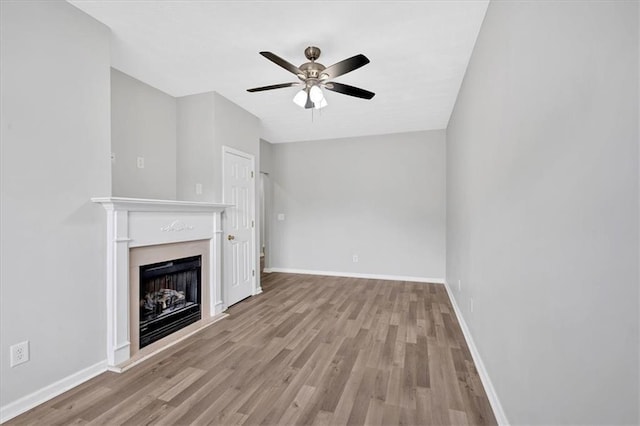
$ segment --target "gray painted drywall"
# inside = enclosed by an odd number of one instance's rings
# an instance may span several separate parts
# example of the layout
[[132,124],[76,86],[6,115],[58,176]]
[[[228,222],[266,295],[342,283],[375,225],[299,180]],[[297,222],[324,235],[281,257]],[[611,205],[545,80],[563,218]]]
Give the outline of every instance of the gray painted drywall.
[[[165,93],[117,70],[111,69],[111,117],[112,151],[115,155],[112,165],[113,196],[159,199],[176,199],[176,99]],[[144,157],[144,168],[137,168],[137,157]]]
[[[222,146],[227,146],[255,156],[256,172],[259,171],[260,157],[260,120],[256,117],[221,95],[214,92],[214,115],[215,119],[214,132],[214,165],[222,164]],[[222,169],[218,167],[214,169],[214,184],[216,188],[222,188]],[[257,217],[257,212],[254,217]]]
[[[102,207],[89,201],[92,196],[109,196],[111,191],[110,159],[110,98],[109,29],[62,0],[18,2],[2,1],[0,5],[1,57],[1,184],[0,379],[0,406],[5,405],[105,359],[106,314],[104,301],[105,289],[105,213]],[[13,368],[9,368],[9,346],[25,340],[30,340],[31,361]]]
[[638,2],[518,2],[499,1],[490,4],[447,130],[447,278],[511,424],[638,424],[638,216]]
[[260,156],[261,154],[260,170],[261,172],[270,173],[273,171],[273,151],[272,147],[273,145],[269,142],[265,140],[261,139],[260,142]]
[[[257,169],[260,158],[259,119],[219,94],[213,92],[177,98],[177,178],[178,198],[184,200],[222,202],[222,147],[227,146],[255,156]],[[196,183],[202,183],[203,192],[200,196],[194,192]]]
[[271,264],[270,260],[271,254],[270,244],[271,238],[271,224],[273,192],[273,186],[271,180],[271,174],[273,170],[273,151],[272,144],[265,140],[260,139],[260,163],[261,195],[259,198],[261,204],[260,209],[260,246],[264,248],[265,263],[265,268],[269,268]]
[[[310,142],[302,142],[273,145],[273,169],[270,176],[273,187],[273,203],[271,226],[271,267],[320,271],[404,276],[444,279],[445,268],[445,131],[429,131]],[[279,214],[285,214],[285,221],[277,220]],[[355,253],[360,260],[354,264],[352,257]]]
[[[179,200],[221,202],[220,188],[214,187],[214,169],[220,168],[219,164],[214,163],[214,150],[218,148],[214,147],[214,93],[206,93],[177,98],[177,196]],[[202,194],[196,194],[196,184],[202,184]]]

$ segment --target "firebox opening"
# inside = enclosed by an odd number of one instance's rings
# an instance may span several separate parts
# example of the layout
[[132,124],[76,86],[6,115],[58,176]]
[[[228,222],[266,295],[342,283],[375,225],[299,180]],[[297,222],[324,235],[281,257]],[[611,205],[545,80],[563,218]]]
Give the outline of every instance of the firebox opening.
[[140,266],[140,338],[139,347],[142,348],[201,319],[201,255]]

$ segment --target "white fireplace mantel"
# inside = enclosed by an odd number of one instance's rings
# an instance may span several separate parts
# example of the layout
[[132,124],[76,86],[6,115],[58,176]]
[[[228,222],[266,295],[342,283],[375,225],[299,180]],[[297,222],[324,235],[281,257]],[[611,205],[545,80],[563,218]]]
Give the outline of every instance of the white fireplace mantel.
[[208,282],[203,276],[203,285],[209,285],[210,304],[209,311],[213,316],[221,313],[223,308],[221,285],[221,238],[222,230],[221,213],[231,205],[214,203],[183,201],[111,197],[91,198],[91,200],[102,205],[107,212],[107,292],[106,296],[107,308],[107,359],[109,367],[114,367],[128,360],[131,355],[129,312],[129,252],[130,248],[202,240],[209,240],[209,260],[210,268]]

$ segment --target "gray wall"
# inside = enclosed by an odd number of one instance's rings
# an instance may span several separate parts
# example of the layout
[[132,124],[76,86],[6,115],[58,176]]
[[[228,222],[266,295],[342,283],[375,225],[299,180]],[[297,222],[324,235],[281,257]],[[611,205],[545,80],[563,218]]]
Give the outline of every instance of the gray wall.
[[[273,145],[273,169],[270,176],[274,191],[271,227],[271,267],[320,271],[405,276],[444,279],[445,272],[445,131],[430,131],[366,137]],[[276,220],[279,213],[285,214],[285,221]],[[358,254],[359,262],[355,264],[351,257]]]
[[[218,93],[214,93],[214,151],[213,160],[215,165],[222,165],[222,146],[228,146],[233,148],[255,156],[256,173],[259,171],[260,157],[260,120],[256,117]],[[217,188],[222,188],[222,172],[221,167],[214,167],[214,186]],[[256,205],[256,212],[254,217],[257,218],[257,202]],[[220,192],[220,201],[222,196]]]
[[[213,92],[177,98],[177,180],[178,198],[184,200],[222,202],[222,146],[228,146],[256,156],[256,167],[260,164],[259,119],[219,94]],[[198,183],[202,184],[204,190],[201,195],[196,194],[194,186]]]
[[[105,270],[105,215],[101,206],[91,203],[90,197],[111,195],[110,159],[110,97],[109,30],[72,6],[62,1],[1,2],[0,6],[1,56],[1,183],[0,378],[0,402],[2,406],[101,361],[105,358]],[[9,367],[9,346],[24,340],[30,340],[31,361],[13,368]]]
[[[177,196],[179,200],[202,201],[212,201],[221,202],[221,189],[214,186],[214,170],[222,166],[214,163],[214,113],[214,92],[177,98]],[[202,184],[202,194],[196,194],[195,188],[196,184]]]
[[273,193],[273,186],[271,180],[271,174],[273,171],[273,145],[267,141],[260,139],[260,168],[261,190],[259,199],[261,203],[260,208],[260,246],[264,247],[265,267],[270,267],[271,250],[269,246],[271,239],[271,229]]
[[273,162],[274,164],[273,155],[273,145],[269,142],[265,140],[261,139],[260,142],[260,150],[261,158],[260,167],[260,171],[267,173],[271,173],[273,170]]
[[[112,151],[115,155],[115,159],[112,163],[113,196],[160,199],[176,199],[176,99],[167,94],[117,70],[111,69],[111,113]],[[137,157],[144,157],[144,169],[137,168]]]
[[511,424],[638,424],[638,215],[638,2],[515,2],[499,1],[490,4],[447,131],[447,278]]

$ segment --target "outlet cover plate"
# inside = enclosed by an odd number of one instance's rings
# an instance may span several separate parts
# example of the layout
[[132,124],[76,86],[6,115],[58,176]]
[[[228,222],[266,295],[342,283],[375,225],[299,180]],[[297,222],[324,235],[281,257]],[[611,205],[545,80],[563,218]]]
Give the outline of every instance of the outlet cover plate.
[[26,341],[10,346],[10,365],[12,368],[18,365],[25,363],[29,360],[29,341]]

